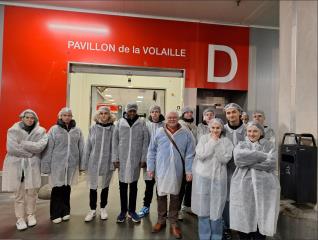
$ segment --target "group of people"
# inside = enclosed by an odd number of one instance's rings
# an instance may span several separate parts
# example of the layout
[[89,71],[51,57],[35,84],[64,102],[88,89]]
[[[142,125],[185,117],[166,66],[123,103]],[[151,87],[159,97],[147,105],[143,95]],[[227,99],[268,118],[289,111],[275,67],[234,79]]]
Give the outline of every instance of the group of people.
[[[224,107],[227,124],[215,116],[213,109],[208,108],[203,112],[203,122],[196,126],[193,116],[193,110],[189,107],[183,108],[181,117],[174,111],[168,113],[164,117],[159,106],[152,106],[149,111],[149,118],[146,120],[138,116],[138,106],[134,102],[126,105],[124,116],[117,121],[106,106],[99,108],[94,116],[95,123],[90,129],[85,144],[82,132],[76,125],[70,108],[62,108],[59,113],[57,123],[47,132],[40,126],[37,114],[29,109],[22,112],[20,116],[21,121],[16,123],[8,130],[7,141],[7,154],[4,162],[2,190],[15,192],[15,211],[18,231],[36,225],[35,213],[37,193],[41,185],[41,173],[48,174],[52,188],[50,204],[50,219],[57,224],[70,219],[70,201],[71,185],[77,182],[79,171],[86,171],[89,190],[89,204],[90,209],[85,217],[86,222],[92,221],[97,216],[97,195],[100,188],[100,218],[105,221],[108,217],[106,209],[110,183],[114,171],[118,169],[119,188],[121,209],[117,219],[117,223],[123,223],[128,218],[137,223],[149,214],[155,185],[156,187],[158,221],[152,228],[152,233],[157,233],[166,227],[166,220],[170,220],[170,232],[177,239],[182,238],[182,233],[178,223],[183,217],[185,211],[198,215],[198,231],[200,240],[230,238],[232,230],[238,231],[240,239],[264,239],[275,234],[279,208],[280,185],[275,174],[277,159],[274,131],[269,127],[264,125],[265,115],[263,111],[254,111],[252,122],[243,122],[244,118],[242,109],[238,104],[230,103]],[[143,207],[136,213],[137,186],[142,168],[145,185]]]

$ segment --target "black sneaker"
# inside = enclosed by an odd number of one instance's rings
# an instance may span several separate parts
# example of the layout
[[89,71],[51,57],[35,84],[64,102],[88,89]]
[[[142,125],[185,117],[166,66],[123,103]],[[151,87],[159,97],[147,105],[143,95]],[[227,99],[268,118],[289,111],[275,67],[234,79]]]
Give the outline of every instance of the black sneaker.
[[117,219],[117,223],[123,223],[125,221],[126,217],[126,213],[125,212],[122,212],[118,215]]
[[223,231],[223,238],[221,239],[226,240],[231,240],[232,238],[232,234],[231,230],[227,229]]

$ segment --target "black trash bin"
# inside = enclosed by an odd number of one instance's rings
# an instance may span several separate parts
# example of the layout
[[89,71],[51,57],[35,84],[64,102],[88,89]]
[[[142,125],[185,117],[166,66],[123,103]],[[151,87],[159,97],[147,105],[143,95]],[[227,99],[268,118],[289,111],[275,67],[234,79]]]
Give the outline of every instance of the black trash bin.
[[[305,134],[285,133],[283,139],[281,149],[280,175],[281,189],[282,197],[294,200],[298,203],[316,203],[317,199],[317,148],[316,143],[312,134]],[[293,140],[293,142],[286,143],[288,138]]]

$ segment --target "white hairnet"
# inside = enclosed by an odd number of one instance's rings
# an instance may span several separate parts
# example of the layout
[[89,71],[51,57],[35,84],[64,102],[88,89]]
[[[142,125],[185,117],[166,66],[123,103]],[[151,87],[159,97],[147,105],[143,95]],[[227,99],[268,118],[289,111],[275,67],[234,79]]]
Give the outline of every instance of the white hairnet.
[[161,109],[160,106],[156,105],[154,105],[150,107],[149,111],[150,113],[154,111],[159,111],[157,112],[161,113]]
[[61,119],[61,116],[64,114],[68,113],[72,115],[72,111],[71,108],[67,107],[65,107],[61,109],[58,114],[58,118]]
[[126,112],[133,110],[138,111],[138,107],[136,103],[128,103],[125,110],[126,110]]
[[253,113],[253,115],[259,113],[257,114],[261,114],[265,119],[265,112],[261,110],[255,110]]
[[192,112],[193,114],[194,110],[189,106],[185,106],[182,110],[182,115],[187,112]]
[[214,110],[212,108],[208,108],[203,111],[203,115],[204,117],[206,113],[210,112],[214,114]]
[[216,123],[220,125],[223,132],[224,128],[224,121],[223,123],[222,119],[218,118],[213,118],[209,123],[208,127],[211,128],[212,124]]
[[19,118],[20,116],[20,119],[24,118],[27,113],[32,114],[36,123],[39,121],[37,114],[32,110],[31,109],[28,109],[24,110],[21,114],[20,112]]
[[29,113],[33,115],[33,116],[36,121],[39,121],[38,115],[31,109],[27,109],[25,110],[21,113],[20,114],[19,116],[21,119],[25,117],[25,114]]
[[109,107],[104,106],[100,107],[97,111],[98,114],[102,112],[105,112],[110,113],[110,109],[108,108]]
[[247,123],[246,128],[254,126],[258,128],[261,132],[261,136],[265,136],[265,132],[264,127],[260,124],[253,121],[251,121]]
[[98,123],[99,121],[100,123],[100,113],[102,112],[106,112],[110,115],[109,116],[108,122],[113,122],[111,123],[115,122],[116,118],[112,113],[111,115],[110,109],[108,107],[104,106],[102,107],[100,107],[96,112],[94,116],[93,120]]
[[241,113],[243,110],[238,104],[234,103],[230,103],[228,104],[224,107],[224,111],[225,111],[231,108],[235,108],[236,109]]

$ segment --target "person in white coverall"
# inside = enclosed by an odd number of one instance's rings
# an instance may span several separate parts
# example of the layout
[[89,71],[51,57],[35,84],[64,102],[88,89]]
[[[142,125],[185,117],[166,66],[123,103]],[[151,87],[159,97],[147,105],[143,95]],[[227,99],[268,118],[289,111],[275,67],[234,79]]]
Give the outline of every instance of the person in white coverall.
[[49,138],[47,147],[43,153],[43,156],[41,162],[41,169],[42,173],[49,174],[49,181],[53,188],[52,189],[50,203],[50,217],[53,223],[57,224],[70,219],[70,203],[71,185],[77,183],[79,174],[79,170],[83,154],[84,142],[82,131],[76,127],[76,123],[73,119],[72,110],[67,107],[61,109],[58,115],[58,120],[56,125],[52,126],[48,133]]
[[199,236],[200,240],[222,240],[223,233],[222,213],[227,199],[227,162],[231,160],[232,156],[233,146],[232,142],[224,136],[224,124],[222,120],[218,118],[214,118],[209,122],[210,133],[202,136],[197,145],[195,159],[193,166],[192,200],[191,209],[198,217]]
[[158,130],[154,138],[149,145],[147,159],[147,170],[150,177],[154,177],[154,172],[156,177],[157,189],[158,219],[152,230],[153,234],[161,231],[166,226],[167,212],[167,196],[169,195],[170,199],[168,219],[170,220],[171,226],[170,231],[175,238],[182,238],[181,229],[177,226],[179,205],[180,201],[179,196],[180,189],[184,178],[188,181],[192,181],[192,163],[194,156],[194,144],[192,134],[178,123],[178,116],[177,112],[171,112],[166,115],[166,125]]
[[252,122],[247,123],[247,136],[245,140],[240,142],[234,149],[234,160],[237,167],[234,173],[231,181],[230,200],[230,228],[239,231],[240,239],[256,239],[261,240],[266,238],[266,236],[272,236],[275,234],[279,212],[280,186],[278,179],[275,173],[277,161],[277,152],[273,143],[264,138],[264,127],[258,123]]
[[97,201],[97,189],[101,188],[100,199],[100,216],[101,220],[106,220],[108,217],[106,207],[108,200],[109,187],[113,173],[112,152],[112,138],[114,127],[115,116],[112,115],[108,107],[100,107],[96,113],[94,119],[96,123],[90,128],[84,151],[83,158],[81,162],[81,170],[87,171],[87,181],[90,190],[89,199],[90,210],[86,216],[84,221],[91,222],[96,215]]
[[41,153],[47,145],[48,138],[45,129],[40,126],[37,114],[32,109],[27,109],[20,114],[20,121],[16,123],[8,130],[7,137],[7,153],[4,162],[2,176],[2,191],[15,191],[15,213],[17,220],[16,226],[18,230],[23,230],[28,227],[35,226],[37,222],[35,216],[37,194],[38,190],[41,186],[41,182],[40,161]]

